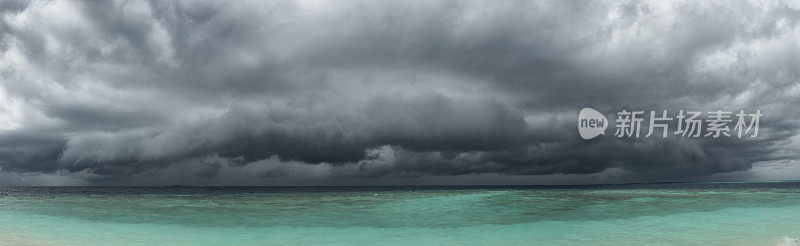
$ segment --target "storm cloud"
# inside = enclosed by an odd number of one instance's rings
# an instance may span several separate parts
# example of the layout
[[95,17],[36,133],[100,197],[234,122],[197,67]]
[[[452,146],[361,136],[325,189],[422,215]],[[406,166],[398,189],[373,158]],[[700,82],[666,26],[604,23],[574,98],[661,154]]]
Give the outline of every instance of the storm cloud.
[[[146,177],[190,176],[213,183],[225,183],[243,175],[267,179],[324,180],[400,178],[416,179],[464,175],[491,176],[492,180],[521,176],[534,177],[623,173],[627,178],[610,178],[602,182],[634,180],[657,181],[748,171],[759,163],[785,163],[800,160],[800,83],[800,5],[787,1],[604,1],[582,2],[542,1],[146,1],[0,1],[0,170],[9,174],[68,176],[96,184],[120,179],[147,184]],[[577,134],[577,112],[586,106],[599,110],[612,120],[621,109],[634,110],[762,111],[760,134],[755,138],[617,138],[610,134],[583,141]]]

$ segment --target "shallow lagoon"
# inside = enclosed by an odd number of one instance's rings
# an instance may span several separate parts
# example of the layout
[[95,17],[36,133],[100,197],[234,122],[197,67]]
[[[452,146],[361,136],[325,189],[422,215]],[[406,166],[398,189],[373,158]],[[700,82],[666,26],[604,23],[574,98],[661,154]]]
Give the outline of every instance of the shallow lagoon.
[[584,186],[420,187],[7,187],[0,189],[0,240],[9,244],[46,245],[209,245],[322,244],[329,245],[378,244],[511,245],[795,245],[800,237],[800,183],[786,182],[757,183],[648,184]]

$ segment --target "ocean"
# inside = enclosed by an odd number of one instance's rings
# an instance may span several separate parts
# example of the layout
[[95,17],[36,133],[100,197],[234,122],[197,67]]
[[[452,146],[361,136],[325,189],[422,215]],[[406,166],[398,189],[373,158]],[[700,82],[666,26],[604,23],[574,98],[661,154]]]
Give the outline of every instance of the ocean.
[[757,182],[753,183],[675,183],[569,186],[405,186],[383,187],[12,187],[0,187],[0,245],[636,245],[797,245],[800,241],[800,182]]

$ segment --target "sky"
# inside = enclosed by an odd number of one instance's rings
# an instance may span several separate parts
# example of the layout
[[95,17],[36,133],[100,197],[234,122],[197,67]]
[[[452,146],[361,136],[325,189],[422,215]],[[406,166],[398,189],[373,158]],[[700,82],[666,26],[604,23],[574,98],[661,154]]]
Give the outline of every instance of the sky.
[[[201,1],[5,1],[0,2],[0,185],[327,185],[578,184],[680,181],[739,181],[800,179],[800,42],[800,4],[793,1],[387,1]],[[603,113],[612,125],[619,111],[709,111],[761,111],[758,137],[687,138],[676,135],[630,138],[613,136],[614,125],[598,138],[587,140],[578,136],[578,112],[587,106]]]

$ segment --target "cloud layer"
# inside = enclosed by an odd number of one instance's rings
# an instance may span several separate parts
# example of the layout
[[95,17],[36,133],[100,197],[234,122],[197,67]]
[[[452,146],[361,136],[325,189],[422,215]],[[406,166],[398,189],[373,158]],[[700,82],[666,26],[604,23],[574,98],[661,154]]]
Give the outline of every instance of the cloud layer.
[[[749,170],[754,163],[794,161],[800,157],[800,59],[800,5],[789,2],[601,1],[581,4],[555,1],[333,1],[220,2],[216,1],[118,1],[96,2],[48,1],[3,1],[0,5],[0,169],[6,173],[72,176],[96,183],[156,175],[192,175],[205,179],[236,179],[236,175],[218,176],[229,168],[267,179],[347,179],[435,177],[453,175],[587,175],[618,172],[655,181]],[[621,110],[762,110],[759,138],[700,139],[670,138],[619,139],[609,135],[589,141],[579,139],[576,128],[577,111],[590,106],[611,116]],[[186,173],[169,173],[178,167],[192,170]]]

